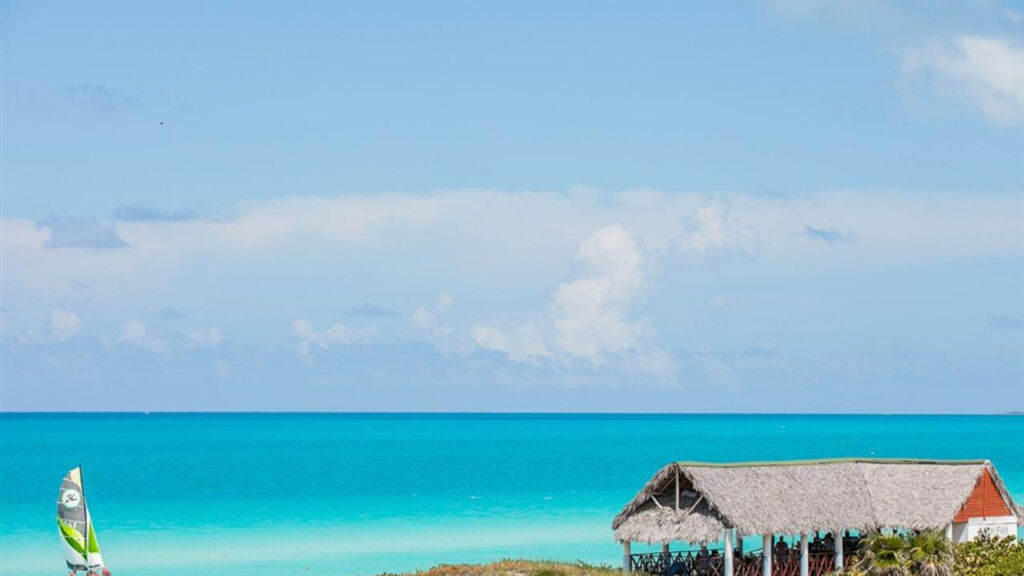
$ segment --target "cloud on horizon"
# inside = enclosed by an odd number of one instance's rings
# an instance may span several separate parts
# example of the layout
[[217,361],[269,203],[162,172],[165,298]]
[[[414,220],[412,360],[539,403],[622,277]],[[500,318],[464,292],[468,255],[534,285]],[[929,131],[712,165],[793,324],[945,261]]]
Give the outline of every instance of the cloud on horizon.
[[675,248],[680,254],[692,255],[704,260],[717,262],[735,258],[751,259],[757,257],[761,244],[757,232],[754,228],[741,222],[731,215],[731,207],[721,199],[717,199],[682,219],[683,233],[675,239]]
[[83,220],[71,218],[52,218],[36,222],[36,226],[47,232],[47,237],[43,244],[45,248],[53,249],[68,248],[79,248],[95,250],[114,250],[130,246],[118,234],[116,227],[112,224],[93,220]]
[[[389,350],[415,361],[516,382],[539,378],[569,386],[690,386],[694,379],[735,385],[761,374],[783,382],[803,352],[790,341],[775,345],[786,356],[730,348],[727,342],[779,342],[770,328],[784,322],[807,347],[822,341],[818,319],[842,316],[848,332],[865,318],[884,323],[891,318],[856,306],[837,312],[848,285],[868,292],[903,270],[915,270],[884,302],[910,297],[898,291],[916,285],[915,296],[902,303],[923,317],[944,312],[916,297],[975,274],[934,272],[956,263],[1017,261],[1024,252],[1024,208],[1015,195],[906,192],[851,193],[847,191],[777,197],[736,194],[668,193],[655,190],[536,192],[457,190],[424,194],[356,195],[278,199],[239,206],[236,217],[179,221],[119,222],[114,230],[132,248],[119,250],[51,250],[48,230],[30,220],[2,219],[4,282],[12,312],[5,313],[3,330],[24,345],[52,346],[73,328],[50,330],[51,311],[74,309],[67,303],[89,298],[90,319],[61,350],[98,341],[97,357],[143,351],[165,361],[168,373],[183,363],[201,362],[214,378],[213,355],[224,355],[235,379],[247,372],[227,353],[243,349],[262,359],[281,353],[309,368],[310,377],[331,377],[325,370],[342,359],[359,365],[370,350]],[[808,222],[829,224],[812,229],[859,239],[844,245],[842,258],[814,243],[828,240],[806,236]],[[1018,317],[1014,302],[1002,298],[987,303]],[[927,346],[930,330],[906,337]],[[850,332],[842,337],[859,343],[867,333]],[[167,321],[183,317],[188,310],[188,329]],[[854,304],[881,297],[845,295]],[[393,321],[373,323],[405,308]],[[903,307],[886,309],[897,318]]]
[[478,347],[503,353],[514,361],[532,363],[550,359],[562,362],[580,361],[596,369],[610,363],[628,371],[641,371],[667,377],[673,370],[671,358],[656,346],[650,321],[645,317],[636,315],[634,309],[645,288],[645,256],[640,246],[630,233],[620,225],[613,225],[596,231],[581,242],[573,258],[584,267],[580,277],[557,285],[545,317],[507,328],[475,324],[471,336]]
[[161,354],[167,349],[167,343],[163,339],[150,335],[146,324],[140,320],[136,319],[131,319],[122,326],[120,340],[131,345],[147,350],[155,354]]
[[337,347],[366,342],[373,338],[376,333],[376,326],[351,327],[341,323],[335,323],[323,330],[317,331],[310,320],[303,318],[293,320],[291,327],[291,334],[298,342],[300,356],[308,363],[312,363],[316,351],[325,352]]

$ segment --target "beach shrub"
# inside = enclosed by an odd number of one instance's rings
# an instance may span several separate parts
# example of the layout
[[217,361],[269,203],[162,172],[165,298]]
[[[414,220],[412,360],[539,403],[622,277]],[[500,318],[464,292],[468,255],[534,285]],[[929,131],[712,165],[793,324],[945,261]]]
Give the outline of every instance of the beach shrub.
[[886,534],[876,531],[866,534],[860,544],[858,551],[859,559],[854,567],[868,576],[911,576],[910,556],[906,540],[898,534]]
[[1011,536],[1000,539],[983,534],[974,541],[956,545],[953,550],[954,562],[953,576],[1024,576],[1024,545]]
[[616,570],[609,564],[605,563],[595,564],[591,563],[581,560],[577,560],[574,564],[574,566],[583,570],[588,571],[609,571]]
[[912,535],[906,543],[907,553],[911,573],[920,576],[950,576],[953,572],[953,547],[951,542],[941,533],[937,531],[925,531]]
[[954,576],[954,566],[953,544],[939,531],[922,531],[906,537],[897,533],[889,534],[873,532],[866,535],[858,549],[859,558],[853,566],[867,576]]

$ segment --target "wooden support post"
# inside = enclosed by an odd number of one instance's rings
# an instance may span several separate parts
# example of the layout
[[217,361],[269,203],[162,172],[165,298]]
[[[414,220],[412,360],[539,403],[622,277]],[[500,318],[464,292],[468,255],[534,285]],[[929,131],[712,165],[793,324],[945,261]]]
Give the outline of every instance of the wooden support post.
[[676,467],[675,476],[675,510],[678,511],[680,510],[680,497],[681,493],[680,488],[680,473],[678,467]]
[[834,568],[836,572],[842,571],[844,567],[844,558],[843,535],[843,531],[834,531],[833,534],[835,559],[834,560]]
[[632,573],[631,550],[631,544],[628,540],[622,543],[623,547],[623,557],[622,555],[623,568],[622,569],[624,573]]
[[724,570],[723,576],[734,576],[734,553],[733,540],[732,535],[734,531],[730,528],[726,528],[724,531]]
[[670,544],[667,542],[663,542],[662,545],[662,552],[665,556],[670,554]]
[[800,576],[809,576],[809,563],[808,540],[808,535],[805,533],[800,534],[800,559],[799,572]]
[[769,534],[765,534],[763,538],[762,565],[762,576],[772,576],[772,569],[773,535]]

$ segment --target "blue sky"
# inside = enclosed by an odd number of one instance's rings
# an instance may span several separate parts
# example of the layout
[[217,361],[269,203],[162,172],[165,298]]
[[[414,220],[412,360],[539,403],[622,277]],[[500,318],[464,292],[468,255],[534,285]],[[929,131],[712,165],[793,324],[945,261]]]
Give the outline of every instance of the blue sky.
[[822,2],[793,0],[755,3],[603,2],[268,3],[2,2],[2,54],[2,407],[6,410],[415,410],[995,412],[1024,409],[1024,6],[1013,3]]

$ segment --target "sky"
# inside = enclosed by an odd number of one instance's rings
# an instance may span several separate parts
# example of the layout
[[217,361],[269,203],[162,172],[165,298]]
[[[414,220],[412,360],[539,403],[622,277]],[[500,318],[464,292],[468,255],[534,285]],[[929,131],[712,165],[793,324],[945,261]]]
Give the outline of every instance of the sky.
[[0,191],[0,410],[760,412],[1000,412],[1024,410],[1024,4],[980,1],[958,3],[788,0],[734,3],[622,2],[65,2],[1,0],[0,5]]

